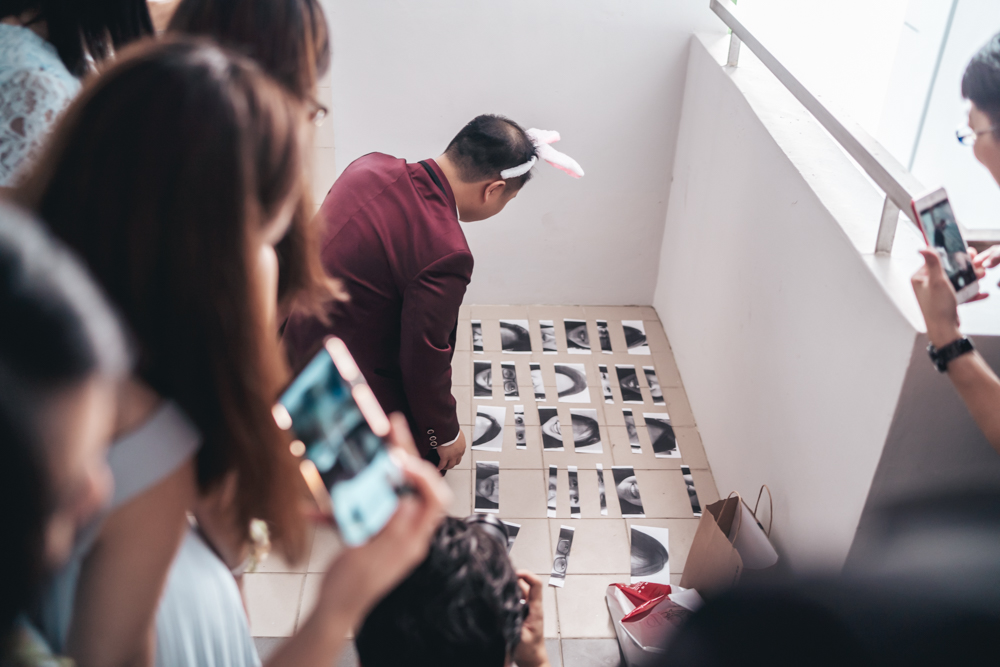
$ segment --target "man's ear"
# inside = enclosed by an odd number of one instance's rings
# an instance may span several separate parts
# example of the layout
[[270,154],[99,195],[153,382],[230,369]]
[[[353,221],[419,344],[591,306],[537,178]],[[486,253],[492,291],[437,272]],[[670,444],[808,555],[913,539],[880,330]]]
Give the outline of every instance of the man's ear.
[[503,196],[506,191],[506,182],[503,180],[497,180],[487,184],[484,191],[484,203],[495,201]]

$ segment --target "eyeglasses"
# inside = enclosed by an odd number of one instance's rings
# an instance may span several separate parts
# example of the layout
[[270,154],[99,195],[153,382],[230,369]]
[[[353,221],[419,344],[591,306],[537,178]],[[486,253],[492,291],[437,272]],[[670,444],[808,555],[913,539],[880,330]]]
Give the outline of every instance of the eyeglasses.
[[960,128],[956,130],[956,137],[959,143],[966,146],[973,146],[980,136],[987,133],[992,132],[996,130],[996,126],[990,126],[992,127],[977,131],[970,128]]
[[313,124],[318,127],[322,125],[328,114],[328,108],[317,100],[311,98],[307,101],[309,112],[308,117]]

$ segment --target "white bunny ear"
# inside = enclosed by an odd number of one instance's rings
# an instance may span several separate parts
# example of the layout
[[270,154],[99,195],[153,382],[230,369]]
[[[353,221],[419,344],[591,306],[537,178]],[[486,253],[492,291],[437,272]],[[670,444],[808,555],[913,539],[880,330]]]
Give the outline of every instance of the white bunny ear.
[[567,155],[553,148],[551,144],[560,140],[560,133],[555,131],[532,128],[525,132],[536,146],[538,156],[553,166],[576,178],[582,177],[585,173],[579,163]]

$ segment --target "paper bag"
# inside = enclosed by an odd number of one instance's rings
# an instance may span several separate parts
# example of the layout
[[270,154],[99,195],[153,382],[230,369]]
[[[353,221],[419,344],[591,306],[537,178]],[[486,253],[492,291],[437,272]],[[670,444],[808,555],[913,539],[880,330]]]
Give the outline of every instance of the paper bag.
[[770,542],[767,533],[756,519],[756,510],[752,511],[735,492],[728,498],[709,505],[700,520],[684,569],[681,584],[685,588],[693,588],[706,597],[711,597],[722,593],[737,584],[745,568],[756,570],[773,566],[779,558]]

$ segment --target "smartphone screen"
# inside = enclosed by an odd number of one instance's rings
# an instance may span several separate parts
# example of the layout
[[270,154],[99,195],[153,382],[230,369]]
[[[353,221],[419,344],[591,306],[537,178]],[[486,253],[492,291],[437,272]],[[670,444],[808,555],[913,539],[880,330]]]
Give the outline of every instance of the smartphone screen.
[[977,284],[977,279],[972,262],[948,199],[944,198],[918,211],[919,216],[928,245],[937,251],[941,258],[942,264],[957,293]]
[[[339,339],[330,339],[279,398],[279,405],[275,407],[275,417],[281,427],[291,427],[301,444],[297,447],[303,458],[301,468],[312,488],[316,486],[310,478],[318,476],[329,495],[332,514],[345,543],[352,546],[362,544],[379,531],[396,510],[402,481],[400,469],[390,458],[384,440],[372,429],[371,420],[376,422],[376,430],[384,435],[388,433],[388,422],[343,344]],[[333,357],[347,355],[351,381],[345,379]]]

